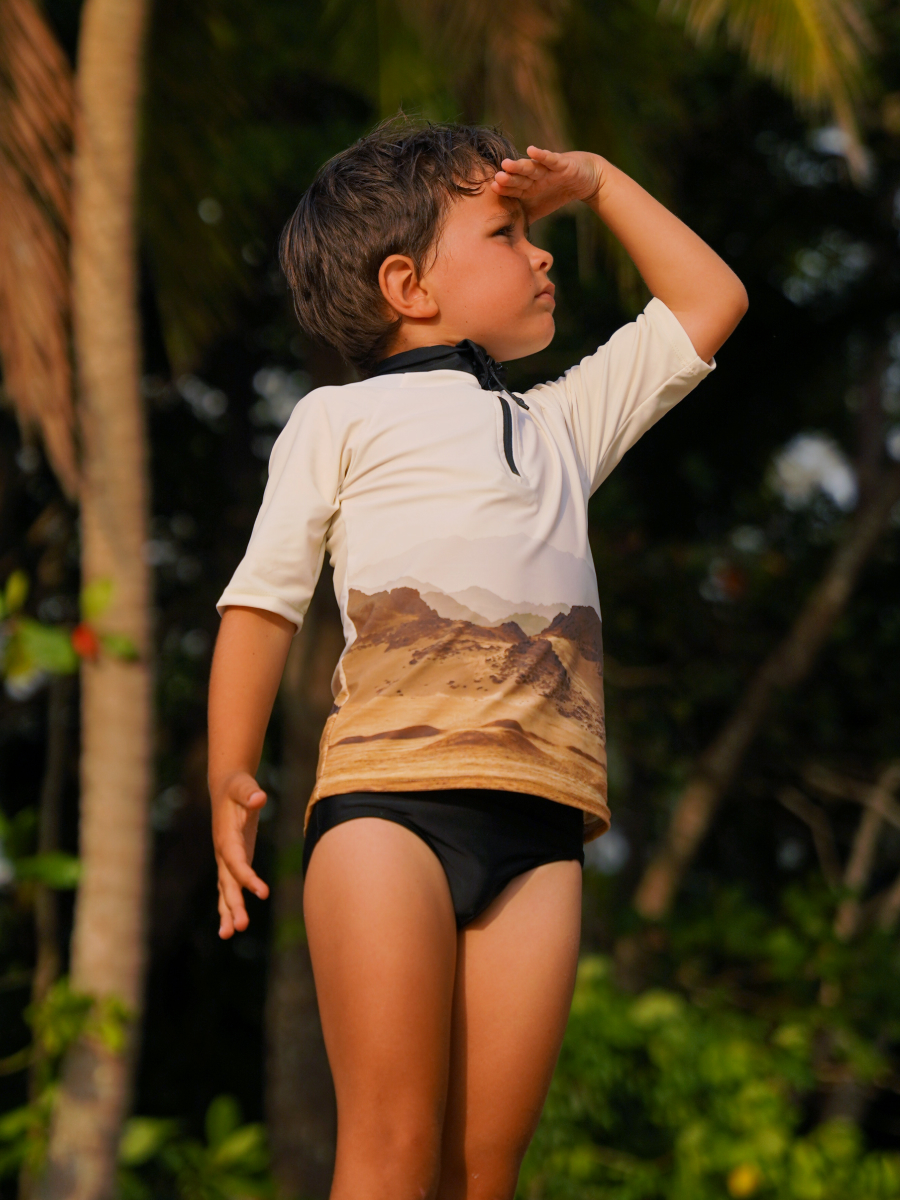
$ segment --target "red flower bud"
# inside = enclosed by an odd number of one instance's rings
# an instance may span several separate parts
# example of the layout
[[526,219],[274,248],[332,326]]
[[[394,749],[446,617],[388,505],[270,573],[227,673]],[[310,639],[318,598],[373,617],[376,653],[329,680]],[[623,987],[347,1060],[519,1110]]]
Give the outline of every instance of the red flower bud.
[[95,659],[98,655],[100,650],[100,641],[95,631],[89,624],[82,622],[72,630],[71,643],[76,653],[83,658]]

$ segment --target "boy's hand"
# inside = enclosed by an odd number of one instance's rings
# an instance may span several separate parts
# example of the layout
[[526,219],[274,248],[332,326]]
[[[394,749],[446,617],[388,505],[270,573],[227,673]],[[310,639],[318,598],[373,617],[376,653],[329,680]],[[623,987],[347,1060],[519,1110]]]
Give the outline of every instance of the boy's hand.
[[500,195],[521,200],[529,222],[547,215],[574,199],[588,201],[598,193],[601,186],[605,162],[599,155],[578,151],[559,153],[529,145],[527,158],[504,159],[491,184],[492,189]]
[[227,778],[212,799],[213,840],[218,870],[218,909],[220,916],[219,936],[224,939],[230,938],[236,930],[243,931],[249,923],[242,890],[246,888],[263,900],[269,896],[269,888],[250,867],[255,844],[259,811],[266,803],[266,794],[251,775],[245,772],[237,772]]

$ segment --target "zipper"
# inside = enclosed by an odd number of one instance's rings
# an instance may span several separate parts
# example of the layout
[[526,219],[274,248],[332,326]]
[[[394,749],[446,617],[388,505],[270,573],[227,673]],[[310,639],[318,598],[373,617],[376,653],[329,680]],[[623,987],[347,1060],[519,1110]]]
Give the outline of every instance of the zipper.
[[520,473],[514,460],[512,441],[512,424],[511,411],[508,402],[503,396],[498,396],[502,408],[503,428],[503,444],[505,457],[510,470],[519,477]]
[[528,412],[529,407],[521,396],[508,390],[494,370],[489,368],[492,382],[498,388],[498,397],[502,410],[504,455],[511,471],[517,476],[521,476],[514,459],[513,448],[512,423],[511,409],[507,400],[500,392],[504,392],[513,399],[518,406]]

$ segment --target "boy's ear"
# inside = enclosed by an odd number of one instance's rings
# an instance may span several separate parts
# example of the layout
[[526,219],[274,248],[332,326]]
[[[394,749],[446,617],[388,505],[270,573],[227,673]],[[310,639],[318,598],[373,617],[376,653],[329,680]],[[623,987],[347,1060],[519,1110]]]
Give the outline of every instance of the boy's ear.
[[387,257],[381,265],[378,278],[381,291],[387,303],[399,316],[415,320],[429,320],[439,315],[439,307],[427,284],[420,281],[414,262],[409,256],[395,254]]

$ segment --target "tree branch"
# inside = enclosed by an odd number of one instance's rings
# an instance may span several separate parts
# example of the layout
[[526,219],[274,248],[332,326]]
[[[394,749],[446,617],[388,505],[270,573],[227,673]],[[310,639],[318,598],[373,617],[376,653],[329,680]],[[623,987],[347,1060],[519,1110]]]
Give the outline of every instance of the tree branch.
[[848,862],[844,874],[843,884],[851,894],[840,903],[835,919],[834,932],[839,939],[847,941],[856,933],[860,922],[860,897],[869,881],[875,862],[878,834],[884,821],[887,808],[893,801],[893,793],[900,784],[900,762],[893,762],[881,773],[875,785],[871,788],[865,801],[865,810],[859,823]]
[[817,805],[796,788],[785,786],[778,791],[777,798],[780,803],[809,826],[821,869],[828,885],[833,888],[837,887],[841,880],[841,868],[831,823],[827,815],[821,807]]
[[892,790],[876,798],[872,785],[840,774],[818,764],[814,764],[805,769],[804,778],[811,787],[831,797],[855,802],[864,805],[877,805],[885,821],[900,829],[900,803],[893,799]]
[[900,497],[900,467],[892,466],[883,476],[880,486],[857,515],[834,552],[823,576],[806,600],[792,628],[752,677],[729,720],[701,757],[677,805],[662,845],[649,863],[638,886],[634,903],[639,913],[649,919],[661,919],[668,910],[683,877],[709,827],[718,806],[731,785],[778,692],[798,685],[808,674],[818,654],[848,602],[862,570],[889,521],[892,508]]

